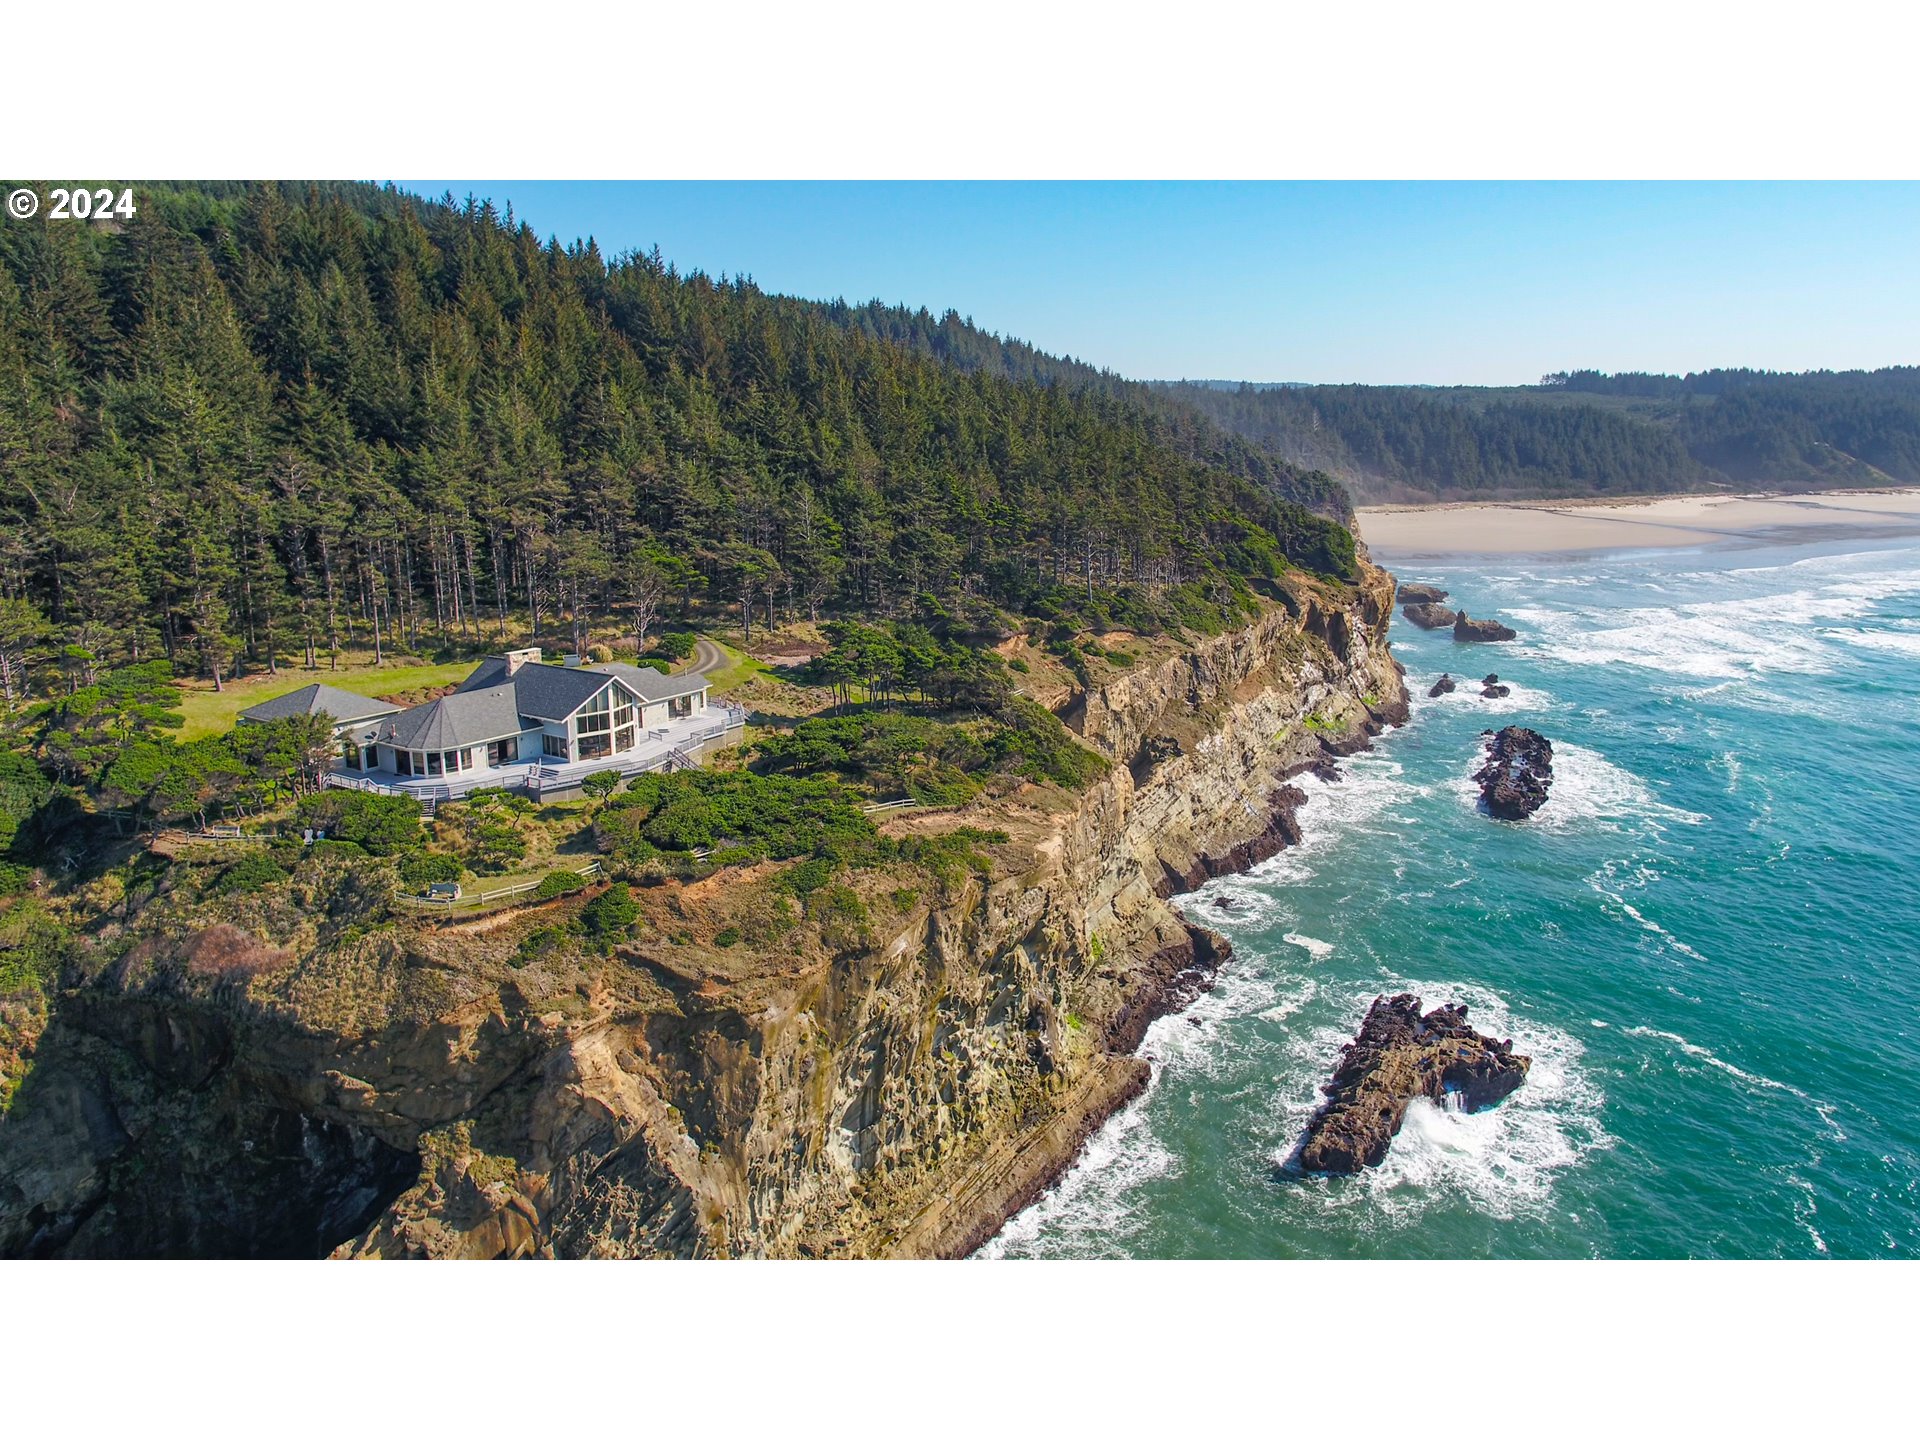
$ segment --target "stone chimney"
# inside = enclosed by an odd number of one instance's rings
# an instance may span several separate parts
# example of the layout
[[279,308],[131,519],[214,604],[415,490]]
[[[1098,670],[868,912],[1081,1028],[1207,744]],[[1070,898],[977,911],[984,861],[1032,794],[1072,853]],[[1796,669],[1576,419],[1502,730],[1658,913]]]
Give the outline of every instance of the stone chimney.
[[511,676],[526,664],[539,664],[542,656],[541,647],[532,646],[504,652],[501,656],[505,663],[507,675]]

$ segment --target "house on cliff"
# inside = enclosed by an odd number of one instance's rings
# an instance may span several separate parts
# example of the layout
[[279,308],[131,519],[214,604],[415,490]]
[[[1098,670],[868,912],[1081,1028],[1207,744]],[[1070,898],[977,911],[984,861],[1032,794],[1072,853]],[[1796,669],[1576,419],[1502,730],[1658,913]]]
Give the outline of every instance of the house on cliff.
[[540,647],[528,647],[489,657],[450,694],[405,710],[319,684],[242,711],[242,721],[265,721],[289,715],[324,713],[332,718],[339,752],[327,784],[412,796],[431,803],[485,788],[523,789],[544,797],[562,798],[577,793],[585,776],[612,769],[626,775],[691,766],[707,753],[740,741],[746,713],[734,704],[713,701],[705,674],[668,675],[632,664],[544,664]]

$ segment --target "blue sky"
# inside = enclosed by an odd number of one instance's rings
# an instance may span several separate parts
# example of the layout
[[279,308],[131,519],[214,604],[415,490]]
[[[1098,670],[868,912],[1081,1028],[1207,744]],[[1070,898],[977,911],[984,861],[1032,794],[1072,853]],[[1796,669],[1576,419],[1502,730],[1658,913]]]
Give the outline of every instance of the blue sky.
[[955,308],[987,328],[1138,377],[1387,383],[1527,384],[1553,369],[1847,368],[1920,363],[1920,184],[1511,184],[483,182],[399,181],[425,194],[486,195],[563,242],[591,234],[608,254],[656,245],[680,268],[749,275],[773,292]]

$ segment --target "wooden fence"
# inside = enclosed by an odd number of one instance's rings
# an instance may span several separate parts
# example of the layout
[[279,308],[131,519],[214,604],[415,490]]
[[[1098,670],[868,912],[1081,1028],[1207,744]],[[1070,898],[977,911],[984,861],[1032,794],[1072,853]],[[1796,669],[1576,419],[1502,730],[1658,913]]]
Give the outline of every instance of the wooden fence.
[[[472,894],[463,894],[457,898],[435,898],[407,895],[395,897],[400,901],[427,911],[457,911],[465,909],[483,909],[508,903],[537,889],[545,877]],[[590,881],[602,872],[602,863],[597,859],[570,872]]]

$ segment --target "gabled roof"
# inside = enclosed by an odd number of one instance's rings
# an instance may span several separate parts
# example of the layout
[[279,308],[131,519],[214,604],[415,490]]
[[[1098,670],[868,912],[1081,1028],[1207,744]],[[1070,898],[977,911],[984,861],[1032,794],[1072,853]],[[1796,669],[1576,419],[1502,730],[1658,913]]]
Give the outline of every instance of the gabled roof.
[[322,683],[315,683],[247,708],[240,712],[240,718],[260,722],[323,713],[337,725],[401,712],[400,707],[353,693]]
[[645,701],[654,702],[694,694],[709,688],[710,682],[706,675],[694,672],[677,675],[666,675],[650,668],[621,662],[608,662],[592,668],[617,676]]
[[465,747],[521,734],[528,728],[521,718],[512,686],[498,685],[490,689],[454,693],[394,715],[380,724],[375,737],[379,742],[415,750],[443,750]]
[[539,663],[523,664],[509,676],[505,660],[491,656],[454,693],[465,694],[493,690],[514,694],[519,714],[540,720],[557,721],[567,718],[605,688],[612,676],[583,668],[553,666]]

